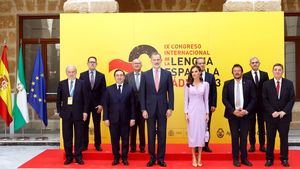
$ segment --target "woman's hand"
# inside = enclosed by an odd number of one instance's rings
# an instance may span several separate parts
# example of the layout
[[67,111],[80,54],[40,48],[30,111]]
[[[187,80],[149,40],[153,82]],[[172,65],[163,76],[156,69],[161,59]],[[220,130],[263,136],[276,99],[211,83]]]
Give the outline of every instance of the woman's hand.
[[206,123],[208,123],[209,119],[209,114],[207,112],[206,117]]
[[188,124],[189,122],[189,118],[188,113],[185,113],[185,119],[187,122]]

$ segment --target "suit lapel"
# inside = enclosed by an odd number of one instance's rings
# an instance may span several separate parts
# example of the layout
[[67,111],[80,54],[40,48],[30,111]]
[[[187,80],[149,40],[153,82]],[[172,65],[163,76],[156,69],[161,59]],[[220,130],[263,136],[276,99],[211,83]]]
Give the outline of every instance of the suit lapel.
[[234,104],[232,105],[235,106],[235,93],[234,95],[235,91],[234,88],[235,90],[235,84],[233,79],[229,84],[229,91],[230,89],[229,94],[232,94],[234,96],[232,98],[234,99],[230,101]]
[[85,75],[86,77],[87,82],[88,80],[88,82],[89,87],[92,91],[91,86],[89,75],[89,70],[88,70]]
[[64,88],[65,87],[68,94],[68,97],[70,97],[70,91],[68,81],[68,79],[67,79],[64,84]]
[[[133,71],[130,75],[129,73],[129,80],[131,83],[135,91],[137,91],[137,89],[136,85],[134,72]],[[140,76],[141,76],[141,75],[140,74]],[[141,77],[140,78],[141,80]]]
[[123,100],[125,93],[126,95],[127,90],[127,86],[124,82],[123,85],[123,86],[121,94],[117,94],[119,95],[119,99],[122,100]]
[[99,85],[100,81],[100,73],[98,71],[94,71],[96,72],[95,76],[95,80],[94,89]]
[[[250,78],[252,82],[256,85],[255,82],[255,80],[252,74],[252,71],[250,69],[249,74]],[[260,71],[260,73],[261,73],[261,72]],[[260,75],[260,77],[261,77],[261,76]]]
[[244,107],[245,103],[245,99],[247,95],[246,94],[247,86],[245,81],[243,80],[242,79],[242,84],[243,90],[242,88],[243,92],[243,99],[244,101],[242,107]]
[[280,93],[280,97],[279,99],[280,101],[284,93],[284,91],[288,91],[285,89],[286,85],[285,81],[282,77],[281,88]]
[[113,87],[113,91],[115,95],[116,95],[118,99],[120,99],[120,95],[118,91],[118,86],[116,82]]
[[156,93],[155,83],[153,75],[153,67],[150,72],[149,70],[151,80],[150,80],[152,83],[153,89]]
[[[277,99],[278,99],[278,94],[276,88],[275,81],[274,83],[274,79],[273,77],[271,85],[272,87],[271,86],[272,93],[276,93],[274,94]],[[282,87],[281,88],[282,90]]]
[[79,83],[78,79],[74,80],[76,81],[75,84],[74,88],[74,92],[73,97],[75,97],[77,93],[77,89],[79,88]]
[[158,91],[161,89],[163,81],[163,78],[165,78],[165,72],[164,74],[162,67],[161,69],[160,77],[159,86],[159,90]]
[[206,72],[203,73],[205,74],[204,77],[205,78],[204,81],[209,82],[208,79],[208,73]]

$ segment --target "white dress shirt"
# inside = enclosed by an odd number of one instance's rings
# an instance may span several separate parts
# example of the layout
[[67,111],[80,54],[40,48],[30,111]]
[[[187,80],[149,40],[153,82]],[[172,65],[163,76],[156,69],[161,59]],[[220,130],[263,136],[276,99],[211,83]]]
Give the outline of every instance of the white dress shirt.
[[202,71],[202,78],[204,82],[205,80],[205,71]]
[[[254,81],[255,83],[255,71],[254,70],[251,70],[251,73]],[[258,69],[256,72],[257,72],[258,82],[260,81],[260,73]]]
[[[134,78],[135,84],[138,90],[139,90],[141,78],[141,71],[139,72],[134,72]],[[139,74],[138,76],[136,75]]]
[[239,105],[236,105],[237,101],[238,103],[237,96],[237,85],[238,83],[235,79],[234,82],[234,91],[235,105],[235,109],[242,109],[244,104],[243,89],[243,83],[242,78],[239,82],[239,99],[240,97],[239,101]]
[[[157,81],[160,81],[161,69],[160,67],[158,70],[158,78],[159,80]],[[153,69],[153,76],[155,82],[155,80],[156,69],[154,69],[153,67],[152,71]]]
[[117,91],[120,84],[121,86],[120,89],[120,93],[122,93],[123,89],[123,83],[119,84],[117,83],[116,82]]
[[[282,78],[279,79],[279,83],[280,83],[279,94],[278,94],[278,99],[280,99],[280,95],[281,95],[281,87],[282,87]],[[277,88],[277,82],[278,80],[275,79],[274,77],[275,89]],[[277,90],[276,91],[277,91]]]

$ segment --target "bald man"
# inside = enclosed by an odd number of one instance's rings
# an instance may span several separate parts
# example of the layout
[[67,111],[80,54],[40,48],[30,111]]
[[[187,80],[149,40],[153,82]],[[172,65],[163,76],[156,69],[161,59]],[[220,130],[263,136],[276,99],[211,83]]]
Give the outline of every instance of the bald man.
[[[67,66],[66,71],[67,79],[59,82],[57,92],[57,102],[56,100],[57,111],[62,119],[62,126],[64,146],[66,158],[64,164],[67,165],[73,162],[74,156],[77,164],[83,165],[84,163],[82,159],[83,138],[82,140],[83,132],[82,134],[84,122],[87,118],[88,105],[88,101],[86,89],[83,81],[76,78],[77,70],[75,66]],[[73,148],[73,127],[75,132],[75,153],[73,156],[72,146]]]
[[139,149],[141,153],[145,153],[145,120],[142,115],[140,101],[140,91],[139,93],[140,88],[140,84],[143,74],[141,70],[142,66],[142,62],[138,59],[133,59],[132,64],[133,72],[127,74],[126,77],[126,83],[127,83],[133,88],[134,94],[134,111],[136,119],[136,121],[135,125],[131,127],[130,132],[130,151],[132,152],[136,152],[136,142],[137,128],[139,131]]

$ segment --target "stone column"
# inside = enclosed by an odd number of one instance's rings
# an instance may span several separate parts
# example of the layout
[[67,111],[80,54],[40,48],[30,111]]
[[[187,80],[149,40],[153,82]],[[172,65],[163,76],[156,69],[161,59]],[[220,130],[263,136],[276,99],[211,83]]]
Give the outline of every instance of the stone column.
[[235,12],[246,11],[281,11],[281,0],[228,0],[224,3],[223,7],[223,11],[226,12],[233,11],[231,12],[237,11]]
[[64,4],[64,12],[75,13],[109,13],[118,12],[119,10],[119,6],[117,1],[113,0],[67,0]]

